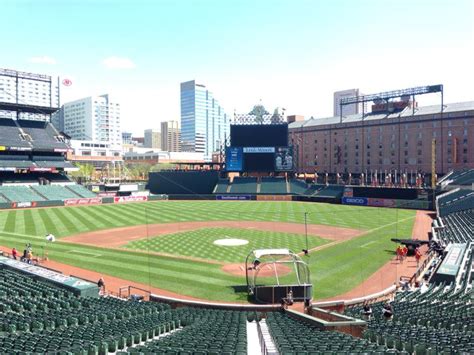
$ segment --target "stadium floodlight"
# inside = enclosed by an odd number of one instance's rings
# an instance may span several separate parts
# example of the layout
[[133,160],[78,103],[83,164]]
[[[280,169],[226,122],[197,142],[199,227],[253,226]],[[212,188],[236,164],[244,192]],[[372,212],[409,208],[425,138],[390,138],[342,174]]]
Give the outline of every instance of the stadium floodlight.
[[[404,89],[400,90],[396,90],[374,94],[364,95],[349,97],[342,98],[339,102],[340,108],[340,118],[342,123],[342,110],[343,106],[347,105],[370,102],[383,101],[388,101],[394,98],[402,98],[405,100],[410,97],[412,97],[414,102],[415,95],[420,95],[441,92],[441,114],[443,110],[443,84],[438,84],[436,85],[423,86],[417,87]],[[414,114],[415,105],[412,105],[413,112]]]

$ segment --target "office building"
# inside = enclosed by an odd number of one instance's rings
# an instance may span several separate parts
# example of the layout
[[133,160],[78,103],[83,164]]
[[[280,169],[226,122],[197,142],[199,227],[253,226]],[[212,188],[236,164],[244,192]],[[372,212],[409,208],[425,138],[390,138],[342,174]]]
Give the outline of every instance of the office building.
[[132,144],[132,133],[130,132],[122,132],[122,144]]
[[[58,78],[46,75],[23,72],[6,69],[0,69],[0,117],[17,119],[50,120],[51,114],[59,108],[59,91]],[[17,108],[16,105],[23,105],[21,109]]]
[[[346,90],[334,92],[334,103],[333,101],[334,109],[334,116],[340,116],[341,112],[341,108],[340,103],[341,99],[350,97],[363,96],[359,89],[350,89]],[[361,113],[362,111],[362,104],[351,104],[342,106],[342,115],[344,116]]]
[[229,133],[229,118],[211,92],[203,85],[196,83],[195,80],[181,83],[181,151],[195,152],[204,153],[205,161],[211,161],[213,152],[221,150],[225,146],[225,141]]
[[56,129],[60,132],[64,132],[64,107],[60,107],[59,109],[51,114],[51,122]]
[[178,121],[166,121],[161,123],[161,151],[177,152],[181,151],[180,150],[180,143],[181,135]]
[[[413,102],[397,101],[391,105],[406,105],[401,111],[373,112],[364,116],[358,114],[346,116],[342,121],[339,116],[298,121],[289,124],[289,139],[294,148],[297,171],[303,173],[367,173],[371,171],[403,173],[414,173],[431,174],[434,159],[436,174],[445,174],[453,169],[474,168],[474,102],[464,102],[444,105],[443,112],[439,105],[412,108]],[[431,153],[434,146],[435,156]]]
[[89,97],[64,104],[62,108],[63,112],[62,118],[63,120],[64,132],[70,136],[73,140],[86,141],[91,141],[95,144],[107,144],[111,150],[121,151],[122,140],[120,120],[120,104],[110,99],[109,94],[99,96]]
[[146,148],[152,148],[161,149],[161,134],[159,130],[152,129],[148,129],[144,131],[144,142],[143,146]]

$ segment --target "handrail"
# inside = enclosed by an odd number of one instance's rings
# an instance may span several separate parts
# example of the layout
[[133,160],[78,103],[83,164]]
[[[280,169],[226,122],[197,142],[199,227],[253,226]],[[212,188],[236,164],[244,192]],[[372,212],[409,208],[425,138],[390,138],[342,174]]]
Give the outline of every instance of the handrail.
[[343,300],[325,301],[312,303],[312,306],[320,307],[324,307],[340,305],[352,305],[365,302],[366,301],[379,298],[380,297],[388,295],[396,291],[396,286],[392,285],[384,290],[363,297],[347,300]]
[[265,341],[263,335],[260,324],[260,323],[257,318],[256,320],[257,326],[257,331],[259,339],[259,342],[261,350],[262,355],[266,355],[268,354]]

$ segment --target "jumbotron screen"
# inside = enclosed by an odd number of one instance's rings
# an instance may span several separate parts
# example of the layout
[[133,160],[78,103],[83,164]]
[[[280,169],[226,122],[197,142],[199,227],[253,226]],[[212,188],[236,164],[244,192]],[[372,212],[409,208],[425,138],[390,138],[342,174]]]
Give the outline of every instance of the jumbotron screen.
[[288,147],[288,124],[278,124],[276,125],[232,125],[230,134],[231,138],[231,144],[226,151],[226,170],[234,172],[268,172],[289,171],[293,171],[293,152],[291,147]]
[[260,125],[231,125],[230,130],[230,143],[232,147],[267,147],[288,146],[288,124],[277,124],[267,125],[264,124]]

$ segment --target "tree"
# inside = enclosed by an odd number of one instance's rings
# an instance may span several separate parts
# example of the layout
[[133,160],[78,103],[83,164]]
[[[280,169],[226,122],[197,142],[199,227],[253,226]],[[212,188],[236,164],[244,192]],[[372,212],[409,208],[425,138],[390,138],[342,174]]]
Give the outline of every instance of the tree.
[[255,117],[255,122],[258,123],[263,123],[264,119],[264,116],[269,114],[268,110],[267,112],[263,105],[259,104],[260,105],[255,105],[251,111],[250,110],[249,115],[254,115]]
[[273,115],[271,117],[271,123],[280,123],[281,121],[281,114],[280,116],[278,108],[275,108],[274,111]]
[[70,175],[74,178],[82,182],[82,181],[89,182],[94,179],[95,169],[95,167],[91,164],[84,163],[84,164],[76,162],[74,164],[79,170],[73,172],[72,171]]
[[171,170],[175,168],[175,165],[170,163],[158,163],[160,164],[153,165],[150,170],[150,172],[155,172],[163,170]]
[[127,170],[127,174],[130,179],[133,180],[138,180],[147,179],[152,165],[144,163],[140,163],[138,164],[129,164],[126,166]]

